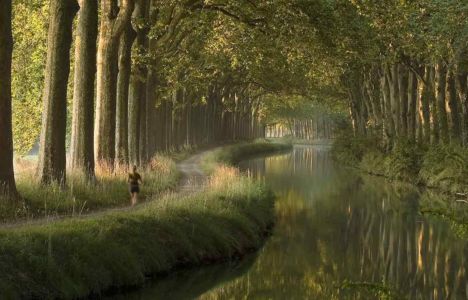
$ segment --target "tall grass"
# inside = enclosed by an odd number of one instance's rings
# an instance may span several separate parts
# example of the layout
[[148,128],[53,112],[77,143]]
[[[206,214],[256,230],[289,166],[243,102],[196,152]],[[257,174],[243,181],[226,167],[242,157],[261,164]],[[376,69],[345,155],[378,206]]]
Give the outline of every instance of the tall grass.
[[203,169],[208,173],[214,170],[220,163],[229,164],[234,164],[245,158],[257,155],[261,155],[267,153],[271,153],[285,151],[292,149],[292,144],[288,143],[279,143],[270,141],[263,139],[259,139],[254,142],[248,143],[247,142],[219,148],[211,152],[203,158],[202,165]]
[[[78,172],[68,173],[66,186],[62,187],[57,184],[47,186],[41,185],[34,173],[33,163],[24,161],[17,164],[17,186],[22,200],[16,203],[0,201],[0,220],[7,222],[58,215],[78,215],[105,208],[126,206],[130,204],[130,199],[127,181],[128,171],[125,167],[118,168],[111,172],[100,169],[96,169],[96,180],[92,182],[86,180],[86,176]],[[147,199],[167,189],[175,186],[179,177],[175,163],[172,159],[167,156],[157,155],[146,168],[140,170],[145,184],[141,188],[140,200]]]
[[114,287],[139,285],[143,283],[146,275],[167,272],[179,266],[203,264],[233,257],[259,247],[273,220],[273,196],[264,186],[240,175],[238,170],[225,166],[215,168],[204,192],[188,195],[168,195],[157,201],[151,201],[133,210],[125,212],[115,211],[107,213],[99,217],[90,217],[83,219],[69,219],[39,226],[30,226],[0,231],[0,291],[5,299],[28,298],[71,298],[84,297]]

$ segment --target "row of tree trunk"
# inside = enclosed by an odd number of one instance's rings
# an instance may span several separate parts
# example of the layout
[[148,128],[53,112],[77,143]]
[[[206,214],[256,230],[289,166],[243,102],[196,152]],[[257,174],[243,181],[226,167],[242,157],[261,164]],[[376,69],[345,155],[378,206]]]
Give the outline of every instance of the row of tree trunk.
[[[78,0],[51,0],[47,57],[43,98],[44,103],[38,171],[42,184],[54,182],[65,183],[67,162],[66,142],[67,108],[67,90],[70,68],[70,53],[73,37],[73,23],[78,13],[78,20],[76,29],[72,127],[69,165],[73,171],[83,172],[89,180],[94,180],[96,166],[111,171],[115,168],[132,164],[144,164],[149,161],[156,151],[176,150],[183,147],[264,136],[264,129],[259,116],[259,101],[233,88],[214,84],[207,86],[204,93],[194,93],[190,89],[178,88],[168,97],[156,93],[157,78],[154,71],[144,63],[138,63],[138,57],[146,56],[151,41],[148,36],[152,0]],[[11,113],[11,58],[12,54],[11,1],[0,1],[0,193],[15,196],[16,192],[13,167],[13,158]]]
[[[160,101],[155,109],[148,112],[153,115],[150,119],[155,120],[154,128],[151,132],[150,142],[148,146],[150,156],[156,151],[166,151],[179,150],[185,147],[214,144],[221,142],[252,139],[264,136],[264,128],[257,109],[252,108],[254,101],[247,97],[241,100],[236,93],[226,92],[227,88],[215,88],[211,87],[205,97],[206,101],[199,101],[197,96],[185,90],[173,91],[173,98]],[[238,103],[234,105],[226,105],[234,103]]]
[[286,121],[285,124],[279,123],[269,124],[266,128],[266,137],[277,138],[289,136],[299,139],[310,140],[333,139],[335,138],[335,129],[336,125],[330,118],[322,116],[318,116],[311,119],[305,120],[301,120],[291,119]]
[[404,139],[428,144],[445,143],[454,143],[468,145],[468,100],[467,96],[468,84],[468,73],[455,65],[448,65],[441,61],[434,65],[414,66],[408,63],[390,64],[375,66],[362,70],[356,70],[345,75],[343,81],[348,90],[350,114],[355,134],[378,134],[382,136],[385,144],[390,147],[399,140]]

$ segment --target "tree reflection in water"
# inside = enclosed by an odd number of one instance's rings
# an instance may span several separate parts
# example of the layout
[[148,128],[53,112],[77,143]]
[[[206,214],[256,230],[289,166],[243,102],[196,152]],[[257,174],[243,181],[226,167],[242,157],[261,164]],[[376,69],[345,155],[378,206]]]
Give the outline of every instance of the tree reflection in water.
[[[419,215],[420,192],[410,187],[389,184],[383,179],[361,176],[346,168],[334,165],[326,148],[299,147],[291,153],[262,159],[254,159],[240,164],[243,170],[265,181],[279,196],[276,204],[277,222],[273,235],[258,254],[254,263],[240,273],[238,268],[222,267],[217,278],[226,278],[206,285],[196,284],[206,288],[206,292],[189,293],[182,283],[187,281],[187,276],[198,277],[197,271],[187,272],[172,281],[172,291],[186,289],[184,298],[215,299],[374,299],[391,294],[410,299],[468,299],[467,273],[468,243],[454,234],[447,222],[439,218]],[[139,295],[159,295],[164,285],[159,282],[159,288],[150,292],[142,291]],[[166,284],[165,295],[171,295],[171,288]]]

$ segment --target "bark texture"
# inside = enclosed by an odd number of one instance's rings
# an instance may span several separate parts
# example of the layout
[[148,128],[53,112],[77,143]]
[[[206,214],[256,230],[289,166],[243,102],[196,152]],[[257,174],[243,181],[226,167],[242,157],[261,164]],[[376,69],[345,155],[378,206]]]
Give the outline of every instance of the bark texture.
[[0,196],[5,195],[9,198],[15,198],[17,194],[14,175],[13,164],[13,149],[12,126],[12,105],[11,82],[12,60],[13,41],[12,36],[12,0],[1,0],[0,3]]
[[67,89],[70,67],[70,50],[72,39],[72,26],[74,18],[79,8],[75,1],[63,0],[51,0],[50,5],[50,17],[49,22],[47,60],[45,72],[45,84],[43,96],[43,101],[44,105],[43,112],[38,173],[42,183],[47,184],[53,181],[64,183],[66,174],[66,151],[65,147],[66,131],[67,97]]
[[118,63],[119,69],[117,88],[117,105],[116,128],[116,165],[127,165],[129,162],[129,151],[128,128],[129,128],[128,119],[129,89],[131,70],[131,55],[132,45],[136,36],[135,32],[129,23],[121,36],[119,48],[119,59]]
[[[146,117],[146,90],[147,68],[141,63],[137,61],[133,68],[130,83],[129,116],[129,147],[130,159],[133,164],[137,164],[144,163],[147,159],[147,141],[146,126],[147,122]],[[147,36],[148,30],[146,26],[146,22],[148,17],[149,0],[136,0],[135,5],[135,9],[133,15],[133,28],[136,33],[136,39],[133,45],[133,52],[139,56],[144,55],[148,47]]]
[[71,169],[83,171],[89,179],[94,178],[94,157],[93,140],[94,118],[94,87],[96,75],[96,52],[97,48],[96,41],[98,33],[98,6],[97,1],[93,0],[79,0],[80,7],[75,46],[75,65],[74,84],[73,107],[72,132],[71,145]]
[[[134,5],[134,0],[101,0],[101,19],[98,50],[97,67],[97,100],[94,135],[95,157],[96,163],[102,166],[112,169],[114,165],[115,155],[116,106],[118,58],[118,48],[120,36],[130,21]],[[120,3],[120,8],[117,4]]]
[[128,115],[129,118],[128,123],[128,133],[129,153],[129,157],[130,163],[135,165],[139,165],[140,160],[139,159],[140,145],[139,147],[140,135],[140,121],[141,117],[140,110],[141,112],[140,100],[143,95],[143,91],[141,86],[141,82],[135,75],[131,75],[131,80],[129,92]]
[[446,80],[447,70],[443,63],[438,63],[436,67],[435,79],[436,83],[436,101],[438,118],[439,124],[438,129],[439,127],[439,136],[441,141],[446,142],[449,140],[448,125],[447,113],[446,108],[446,103],[445,99],[446,95]]

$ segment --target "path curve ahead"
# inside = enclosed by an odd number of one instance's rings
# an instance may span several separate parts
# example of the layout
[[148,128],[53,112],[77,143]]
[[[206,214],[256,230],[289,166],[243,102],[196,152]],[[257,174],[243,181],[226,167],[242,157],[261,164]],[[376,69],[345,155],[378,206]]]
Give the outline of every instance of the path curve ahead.
[[178,169],[181,174],[181,178],[178,185],[177,192],[196,192],[201,190],[205,184],[208,177],[202,169],[201,164],[204,157],[210,152],[217,150],[216,149],[206,150],[191,156],[187,159],[182,161],[177,164]]

